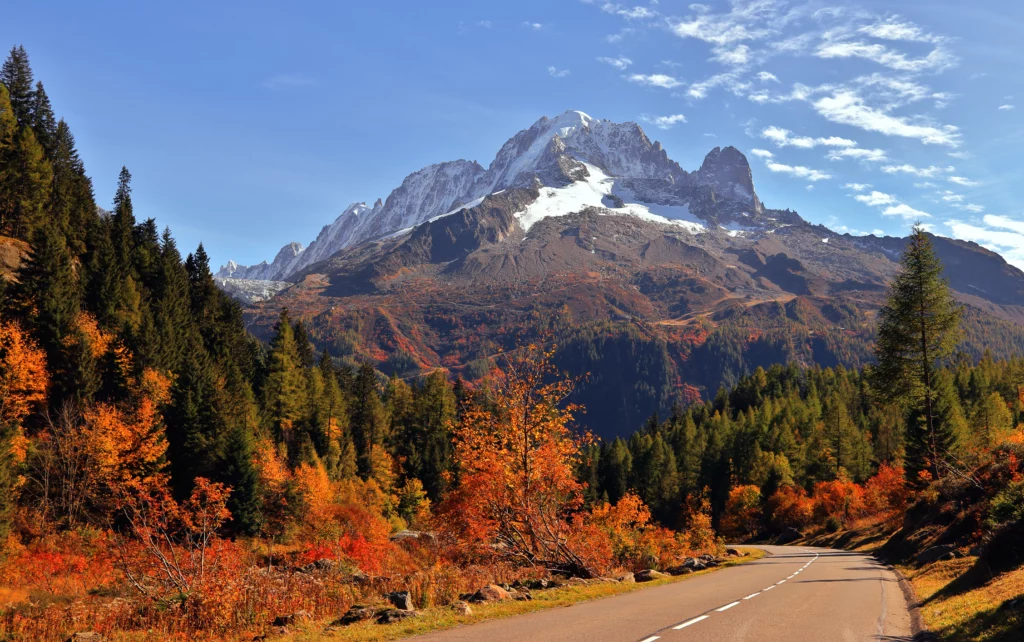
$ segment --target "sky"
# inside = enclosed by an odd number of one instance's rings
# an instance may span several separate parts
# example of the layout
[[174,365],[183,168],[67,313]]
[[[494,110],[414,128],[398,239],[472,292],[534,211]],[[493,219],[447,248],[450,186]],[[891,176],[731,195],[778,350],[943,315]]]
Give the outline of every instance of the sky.
[[734,145],[749,157],[758,194],[768,207],[792,209],[839,232],[904,235],[915,220],[938,234],[979,242],[1024,269],[1024,67],[1024,2],[1009,0],[862,1],[726,0],[697,4],[664,0],[617,4],[600,0],[374,0],[266,2],[82,2],[42,0],[6,6],[0,26],[0,48],[23,44],[59,115],[69,121],[101,206],[109,207],[121,165],[132,171],[136,215],[170,227],[184,252],[203,242],[215,267],[231,258],[245,265],[271,259],[287,241],[308,243],[352,202],[385,198],[406,175],[431,163],[466,157],[487,166],[503,142],[538,119],[573,109],[616,122],[636,121],[686,169],[694,170],[712,147]]

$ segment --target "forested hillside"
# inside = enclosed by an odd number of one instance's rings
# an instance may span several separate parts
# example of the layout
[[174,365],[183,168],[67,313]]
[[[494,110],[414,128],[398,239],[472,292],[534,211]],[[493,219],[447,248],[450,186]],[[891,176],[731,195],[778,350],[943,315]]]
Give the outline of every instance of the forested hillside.
[[[905,508],[953,479],[975,478],[983,496],[965,542],[984,530],[1010,534],[1021,525],[1024,361],[955,350],[963,326],[978,345],[1001,336],[1000,354],[1019,352],[1014,324],[973,317],[952,300],[927,235],[917,229],[881,316],[875,351],[847,341],[843,324],[863,319],[859,310],[794,299],[722,312],[739,320],[714,333],[699,322],[669,330],[698,338],[683,355],[644,324],[572,323],[572,315],[534,315],[525,340],[478,355],[472,384],[442,368],[415,377],[401,355],[375,360],[345,347],[349,337],[279,310],[264,343],[246,331],[240,306],[217,288],[202,245],[182,257],[171,233],[133,208],[130,172],[122,169],[109,212],[98,203],[68,124],[56,116],[21,47],[13,48],[0,76],[0,637],[58,641],[85,629],[143,639],[250,639],[290,613],[325,624],[347,613],[356,619],[406,617],[380,605],[389,592],[405,590],[416,608],[446,608],[488,583],[605,577],[650,569],[689,573],[698,555],[722,553],[721,538],[775,535],[789,528],[835,530],[866,516],[898,521]],[[796,319],[825,346],[830,360],[786,341],[787,323],[766,331],[761,319]],[[588,413],[611,415],[631,437],[599,440],[581,428]],[[681,384],[680,367],[725,384],[714,396]],[[748,356],[753,344],[771,366],[750,371],[737,353],[740,344]],[[927,275],[928,292],[899,287],[918,273]],[[928,326],[916,337],[914,304],[923,302]],[[627,368],[638,372],[625,387],[609,373]],[[836,366],[845,350],[859,368]],[[644,421],[650,407],[669,409]]]

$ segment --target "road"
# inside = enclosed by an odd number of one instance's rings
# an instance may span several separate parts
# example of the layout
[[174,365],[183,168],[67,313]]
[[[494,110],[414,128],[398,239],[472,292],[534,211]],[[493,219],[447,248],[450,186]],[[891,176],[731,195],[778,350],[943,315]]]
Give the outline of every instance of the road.
[[585,603],[410,638],[419,642],[505,641],[616,642],[684,642],[693,641],[802,642],[888,640],[912,640],[910,615],[896,575],[868,555],[821,548],[764,546],[770,555],[759,560],[670,584]]

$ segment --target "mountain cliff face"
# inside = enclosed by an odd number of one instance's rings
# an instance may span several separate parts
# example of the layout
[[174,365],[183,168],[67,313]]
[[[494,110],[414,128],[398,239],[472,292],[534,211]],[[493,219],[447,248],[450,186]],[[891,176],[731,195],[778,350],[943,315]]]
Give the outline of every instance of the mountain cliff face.
[[637,124],[597,120],[579,111],[569,111],[555,118],[543,118],[506,141],[486,170],[476,162],[462,160],[431,165],[410,175],[385,199],[370,207],[363,203],[352,204],[305,249],[293,242],[283,248],[273,262],[244,267],[231,262],[221,268],[216,276],[245,279],[278,280],[290,277],[305,268],[357,243],[405,230],[509,188],[542,186],[564,187],[593,174],[587,167],[597,168],[604,177],[614,179],[616,189],[655,204],[685,206],[687,202],[702,203],[713,193],[717,198],[735,202],[737,211],[745,208],[756,214],[762,208],[753,189],[750,169],[744,156],[734,148],[714,149],[697,173],[690,174],[669,158],[659,142],[652,143]]
[[[406,375],[442,367],[472,380],[482,375],[495,355],[550,329],[560,347],[555,361],[568,371],[592,373],[575,394],[590,410],[586,425],[604,436],[630,433],[652,412],[667,412],[673,403],[707,397],[755,367],[781,363],[857,366],[870,361],[875,322],[888,282],[896,272],[905,239],[844,236],[805,221],[796,212],[767,208],[758,198],[748,160],[734,147],[714,148],[695,172],[684,171],[636,125],[596,120],[578,111],[542,119],[506,142],[487,168],[466,160],[433,165],[409,176],[384,202],[352,205],[304,251],[297,243],[286,246],[272,263],[245,268],[230,264],[221,270],[227,286],[247,294],[249,327],[267,338],[282,306],[304,319],[318,348],[340,359],[369,360],[385,373]],[[964,352],[977,358],[985,345],[998,357],[1024,352],[1024,274],[997,255],[974,244],[935,237],[935,244],[957,296],[968,308]],[[292,285],[265,301],[266,286],[244,280],[288,280]]]

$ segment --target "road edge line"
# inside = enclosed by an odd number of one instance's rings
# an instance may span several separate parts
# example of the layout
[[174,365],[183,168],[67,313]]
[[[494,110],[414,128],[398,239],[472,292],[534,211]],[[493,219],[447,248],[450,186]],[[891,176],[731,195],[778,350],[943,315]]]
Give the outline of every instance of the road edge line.
[[912,585],[903,573],[896,567],[877,558],[897,577],[899,586],[904,596],[911,619],[911,631],[915,642],[941,642],[941,638],[936,634],[928,629],[924,622],[920,609],[921,604]]

